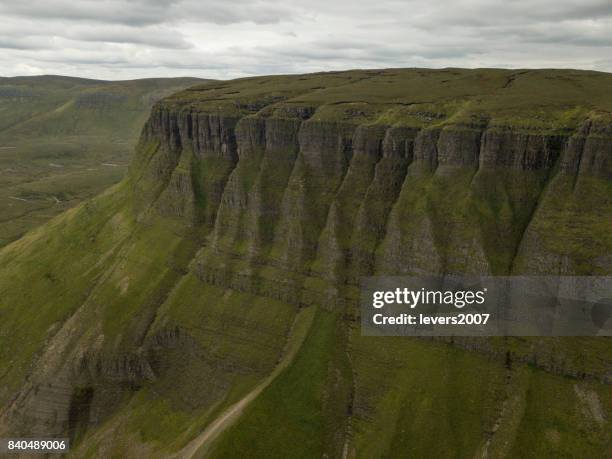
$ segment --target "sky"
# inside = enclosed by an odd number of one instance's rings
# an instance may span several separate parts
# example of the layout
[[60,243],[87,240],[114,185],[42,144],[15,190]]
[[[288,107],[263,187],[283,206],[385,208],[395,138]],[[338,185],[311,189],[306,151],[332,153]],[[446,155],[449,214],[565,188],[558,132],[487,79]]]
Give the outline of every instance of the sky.
[[578,68],[612,72],[612,0],[369,0],[283,0],[0,0],[0,76],[56,74],[115,80],[146,77],[185,76],[225,79],[254,75],[296,73],[359,68],[430,67]]

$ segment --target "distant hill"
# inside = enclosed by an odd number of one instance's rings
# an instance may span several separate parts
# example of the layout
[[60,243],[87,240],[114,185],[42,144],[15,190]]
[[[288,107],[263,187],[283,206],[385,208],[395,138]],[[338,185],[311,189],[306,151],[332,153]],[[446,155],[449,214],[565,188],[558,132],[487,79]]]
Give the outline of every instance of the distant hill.
[[153,103],[169,94],[208,80],[193,78],[162,78],[121,81],[107,81],[50,75],[27,77],[0,78],[0,246],[20,237],[24,232],[80,201],[95,194],[123,177],[136,140]]

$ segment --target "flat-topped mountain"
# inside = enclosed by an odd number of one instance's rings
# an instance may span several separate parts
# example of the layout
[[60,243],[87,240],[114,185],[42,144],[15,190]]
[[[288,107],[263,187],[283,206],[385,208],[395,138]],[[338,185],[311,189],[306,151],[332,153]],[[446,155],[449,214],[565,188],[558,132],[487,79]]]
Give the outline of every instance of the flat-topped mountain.
[[513,457],[522,455],[603,457],[610,452],[609,419],[612,408],[612,349],[607,338],[513,338],[426,340],[361,336],[358,319],[359,278],[374,274],[611,275],[612,267],[612,74],[566,70],[389,69],[241,79],[191,87],[155,103],[143,130],[126,179],[104,193],[59,216],[0,251],[0,436],[71,436],[74,456],[239,457],[247,451],[254,457],[375,457],[379,454],[422,457]]

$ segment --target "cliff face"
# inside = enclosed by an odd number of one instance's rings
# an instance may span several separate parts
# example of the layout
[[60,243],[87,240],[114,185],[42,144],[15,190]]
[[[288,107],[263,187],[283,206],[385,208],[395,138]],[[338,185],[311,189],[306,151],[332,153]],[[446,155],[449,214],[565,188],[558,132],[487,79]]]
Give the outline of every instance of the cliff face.
[[[297,307],[318,309],[315,321],[295,363],[283,376],[259,403],[297,393],[278,408],[292,434],[318,439],[317,456],[368,455],[368,445],[378,442],[385,448],[399,447],[403,436],[379,436],[393,418],[398,432],[412,425],[406,414],[414,409],[428,418],[420,400],[447,399],[449,385],[430,384],[426,378],[458,381],[452,385],[459,396],[475,401],[473,430],[444,434],[472,456],[486,448],[520,448],[526,440],[516,432],[543,413],[527,394],[551,389],[572,395],[556,401],[560,426],[578,432],[583,421],[594,429],[592,444],[605,449],[605,426],[590,417],[578,422],[568,413],[594,406],[608,412],[612,366],[609,342],[601,339],[478,339],[455,341],[463,351],[438,343],[361,337],[356,322],[359,277],[375,274],[530,274],[609,275],[612,271],[611,213],[612,102],[575,88],[611,81],[598,74],[555,74],[443,70],[439,71],[376,71],[241,80],[185,91],[156,104],[146,124],[127,180],[121,186],[1,253],[0,261],[13,264],[0,275],[0,288],[22,315],[5,314],[7,324],[23,323],[25,313],[32,325],[0,357],[12,363],[2,378],[0,430],[55,435],[68,432],[80,447],[77,454],[136,456],[178,450],[271,370],[292,340]],[[448,403],[438,406],[446,420],[464,425],[465,408]],[[46,282],[35,283],[25,299],[20,293],[29,281],[20,274],[38,265]],[[275,428],[265,411],[245,425]],[[485,373],[491,388],[475,394],[470,388]],[[522,79],[529,90],[541,83],[541,95],[532,99],[520,87]],[[309,378],[312,394],[300,392],[303,377]],[[425,393],[410,392],[411,385],[426,386]],[[313,420],[306,429],[299,415]],[[561,448],[570,455],[573,444]]]
[[[594,183],[610,181],[611,125],[589,118],[573,130],[562,132],[532,132],[510,126],[478,127],[452,124],[437,128],[416,128],[294,118],[281,118],[250,114],[241,118],[208,115],[185,109],[171,111],[162,105],[156,108],[144,131],[142,145],[156,145],[157,152],[149,164],[134,163],[134,169],[144,168],[148,179],[137,182],[135,195],[161,193],[154,206],[160,213],[195,228],[207,241],[196,257],[197,273],[205,281],[297,302],[304,301],[304,280],[310,277],[328,281],[333,289],[341,285],[356,285],[359,277],[376,274],[463,273],[486,274],[606,274],[610,267],[596,261],[589,268],[581,264],[586,248],[574,245],[563,247],[558,240],[582,237],[565,231],[542,231],[549,213],[571,212],[563,218],[583,218],[595,209],[579,207],[581,199],[598,199]],[[608,241],[593,239],[592,253],[605,253]],[[558,195],[568,198],[564,208],[559,208]],[[265,284],[268,270],[275,286]],[[602,204],[608,205],[608,197],[601,195]]]

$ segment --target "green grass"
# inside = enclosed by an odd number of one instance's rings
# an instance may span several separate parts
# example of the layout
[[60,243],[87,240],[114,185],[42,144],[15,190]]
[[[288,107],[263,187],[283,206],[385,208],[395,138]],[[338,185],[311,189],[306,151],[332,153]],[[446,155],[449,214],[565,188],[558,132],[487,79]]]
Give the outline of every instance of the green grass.
[[239,79],[191,89],[174,95],[166,101],[170,105],[181,106],[189,104],[203,111],[246,114],[262,110],[262,115],[286,117],[292,107],[312,107],[316,109],[313,120],[328,120],[396,125],[410,125],[421,127],[480,122],[484,119],[494,126],[514,126],[521,129],[560,131],[578,126],[587,114],[609,114],[612,109],[612,97],[606,89],[610,84],[611,74],[597,72],[564,70],[440,69],[387,69],[375,70],[319,73],[299,76],[271,76]]
[[96,195],[106,188],[120,181],[125,173],[141,129],[154,102],[174,92],[203,81],[195,78],[153,79],[113,82],[49,76],[36,77],[0,78],[0,247],[20,237],[26,232],[78,203]]
[[[554,179],[542,197],[538,213],[534,217],[532,224],[534,232],[546,241],[541,249],[543,253],[551,253],[560,256],[571,256],[582,273],[592,275],[605,275],[610,273],[604,255],[612,245],[612,220],[604,217],[612,212],[612,181],[585,176],[579,177],[574,181],[571,177],[563,176]],[[521,254],[516,263],[521,264],[527,254]],[[545,238],[549,234],[555,234],[556,238]]]
[[[605,457],[609,450],[609,436],[605,432],[605,426],[594,419],[585,403],[577,397],[574,386],[585,384],[574,379],[556,376],[518,364],[510,370],[501,362],[443,344],[430,343],[406,338],[367,338],[354,335],[356,385],[353,450],[355,457],[465,458],[479,456],[488,441],[489,457]],[[597,394],[604,412],[608,409],[610,391],[606,385],[590,383],[586,386]]]
[[[192,275],[188,275],[179,281],[167,300],[157,313],[156,320],[149,330],[149,339],[168,330],[181,329],[186,341],[181,348],[161,348],[153,350],[157,358],[167,362],[165,371],[154,380],[147,382],[122,403],[113,416],[95,432],[96,436],[83,439],[82,444],[83,451],[90,449],[92,455],[111,437],[116,445],[112,454],[124,455],[130,453],[129,438],[135,438],[141,442],[152,446],[163,456],[162,452],[176,451],[199,433],[226,408],[241,398],[274,368],[287,342],[287,335],[295,314],[295,308],[273,300],[218,288],[203,284]],[[293,330],[294,334],[305,334],[307,330]],[[123,329],[130,328],[124,319]],[[299,325],[310,324],[307,320]]]
[[0,263],[3,273],[0,279],[0,289],[3,293],[0,302],[0,310],[3,344],[0,348],[0,367],[5,369],[3,375],[3,388],[0,392],[0,399],[7,397],[29,370],[29,361],[38,353],[46,338],[54,334],[62,322],[72,315],[87,298],[89,291],[107,268],[105,263],[125,240],[131,229],[131,222],[121,211],[123,190],[119,188],[79,206],[52,220],[44,227],[30,233],[25,237],[0,252]]
[[227,430],[213,447],[209,457],[320,457],[325,449],[324,441],[327,421],[323,413],[327,396],[330,358],[333,354],[333,346],[337,339],[335,335],[335,325],[336,317],[331,313],[319,311],[312,326],[311,331],[294,361],[246,410],[238,422]]
[[[528,387],[525,394],[525,407],[508,456],[529,458],[546,457],[604,457],[610,453],[610,436],[605,423],[598,423],[593,417],[586,403],[579,401],[575,386],[582,385],[600,392],[602,388],[597,385],[585,385],[571,379],[557,378],[537,370],[529,370]],[[604,405],[603,410],[610,409]]]

